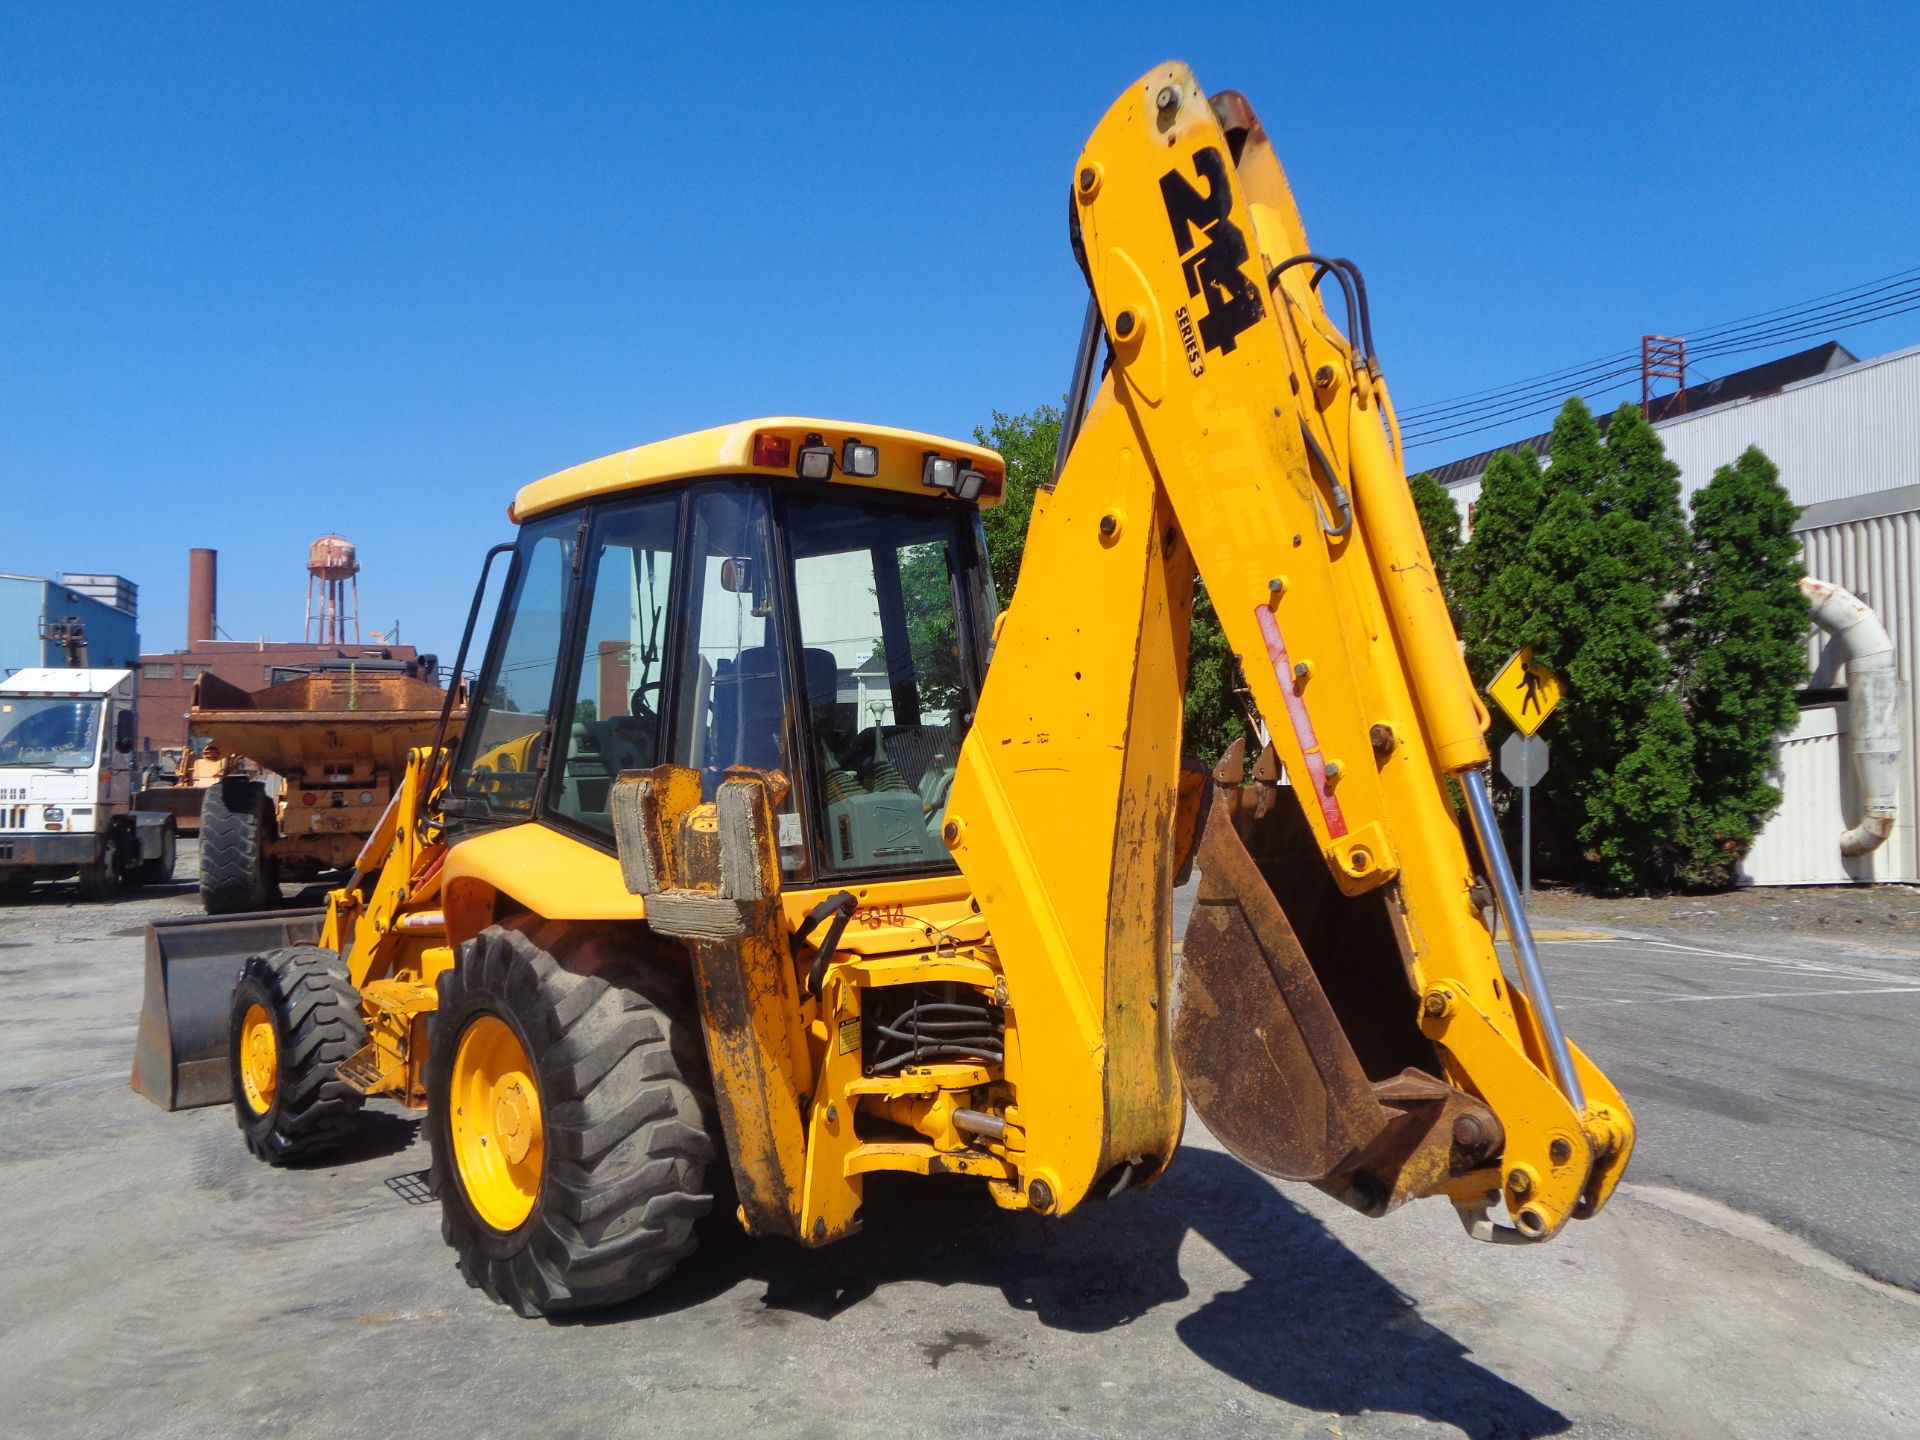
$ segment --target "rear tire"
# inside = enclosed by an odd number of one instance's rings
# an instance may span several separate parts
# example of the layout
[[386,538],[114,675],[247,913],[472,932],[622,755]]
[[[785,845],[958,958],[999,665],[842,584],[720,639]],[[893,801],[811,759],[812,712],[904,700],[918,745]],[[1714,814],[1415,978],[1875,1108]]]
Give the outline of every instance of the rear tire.
[[278,1165],[323,1154],[350,1138],[365,1097],[337,1077],[337,1066],[366,1043],[366,1032],[358,998],[340,955],[315,946],[294,946],[250,957],[243,966],[232,999],[229,1030],[234,1111],[249,1151],[264,1162]]
[[[615,931],[530,919],[518,925],[491,927],[461,947],[456,966],[441,975],[427,1076],[433,1186],[442,1206],[442,1230],[468,1283],[525,1316],[603,1307],[636,1297],[659,1283],[696,1248],[695,1224],[713,1205],[708,1172],[718,1170],[718,1130],[703,1042],[686,977],[634,954]],[[490,1086],[477,1052],[512,1056]]]
[[138,873],[138,879],[141,884],[162,884],[170,882],[174,876],[177,852],[177,825],[170,815],[163,824],[160,853],[155,859],[142,861]]
[[200,841],[200,892],[204,910],[211,916],[268,909],[280,899],[267,844],[272,832],[269,801],[261,784],[230,776],[208,787],[202,802]]

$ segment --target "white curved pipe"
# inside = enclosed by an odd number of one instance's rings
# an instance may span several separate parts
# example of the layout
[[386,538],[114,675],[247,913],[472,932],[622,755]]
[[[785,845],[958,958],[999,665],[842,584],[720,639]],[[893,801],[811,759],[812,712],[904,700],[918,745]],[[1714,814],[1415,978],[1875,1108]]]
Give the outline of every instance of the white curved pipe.
[[1863,798],[1863,819],[1840,837],[1840,852],[1847,857],[1863,856],[1878,848],[1889,837],[1895,821],[1899,754],[1899,688],[1893,642],[1873,610],[1842,586],[1806,577],[1798,584],[1811,603],[1813,621],[1830,634],[1845,656],[1848,681],[1850,741]]

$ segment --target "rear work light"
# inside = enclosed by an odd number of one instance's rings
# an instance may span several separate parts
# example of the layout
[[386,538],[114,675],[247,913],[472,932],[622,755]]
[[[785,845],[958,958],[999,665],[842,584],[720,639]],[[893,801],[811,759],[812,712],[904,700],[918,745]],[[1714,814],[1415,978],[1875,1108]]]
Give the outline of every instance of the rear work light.
[[834,463],[833,449],[824,444],[821,436],[816,433],[808,436],[806,442],[800,449],[796,470],[800,478],[812,480],[826,480],[830,478]]
[[958,459],[941,456],[933,452],[927,452],[923,464],[922,482],[926,486],[946,491],[967,502],[975,502],[984,497],[996,500],[1002,494],[1005,474],[996,470],[976,468]]
[[752,463],[756,466],[787,468],[792,462],[792,443],[790,437],[758,431],[753,438],[751,452]]
[[924,458],[922,479],[923,485],[950,492],[954,490],[958,480],[959,464],[957,460],[929,452]]
[[878,454],[877,447],[848,438],[842,448],[840,463],[842,471],[849,476],[860,477],[875,477],[878,471]]

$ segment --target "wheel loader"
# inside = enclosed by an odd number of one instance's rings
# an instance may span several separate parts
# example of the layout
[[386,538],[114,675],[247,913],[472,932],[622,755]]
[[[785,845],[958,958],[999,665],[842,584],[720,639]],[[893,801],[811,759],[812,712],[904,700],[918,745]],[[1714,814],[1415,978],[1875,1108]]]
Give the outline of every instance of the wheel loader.
[[[1000,1207],[1057,1217],[1152,1182],[1176,1161],[1188,1103],[1229,1150],[1267,1174],[1310,1182],[1369,1215],[1437,1196],[1482,1240],[1541,1242],[1607,1202],[1634,1145],[1629,1109],[1558,1024],[1488,802],[1486,732],[1409,495],[1359,269],[1311,249],[1273,148],[1246,101],[1168,63],[1132,84],[1098,124],[1071,174],[1070,238],[1091,290],[1054,475],[1036,497],[1017,594],[998,614],[979,517],[1006,487],[1003,458],[979,445],[878,425],[767,417],[642,445],[527,484],[509,508],[518,536],[486,557],[502,595],[461,733],[416,749],[379,827],[326,909],[154,928],[136,1083],[166,1105],[229,1099],[248,1148],[268,1163],[307,1159],[346,1139],[370,1097],[424,1109],[443,1232],[471,1284],[526,1315],[606,1306],[646,1291],[687,1256],[717,1203],[751,1233],[820,1247],[860,1229],[869,1175],[971,1176]],[[1203,579],[1243,675],[1255,738],[1206,769],[1182,761],[1182,714],[1195,579]],[[1177,965],[1170,917],[1177,875],[1201,876]],[[1505,924],[1516,973],[1503,972],[1494,927]]]

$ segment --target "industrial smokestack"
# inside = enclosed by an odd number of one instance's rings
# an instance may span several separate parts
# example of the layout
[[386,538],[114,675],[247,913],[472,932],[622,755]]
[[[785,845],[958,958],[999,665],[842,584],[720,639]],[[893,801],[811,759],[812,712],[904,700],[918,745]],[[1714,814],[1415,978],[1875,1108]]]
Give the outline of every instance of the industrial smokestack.
[[187,642],[189,646],[214,639],[216,630],[217,592],[217,551],[207,548],[195,548],[190,551]]

